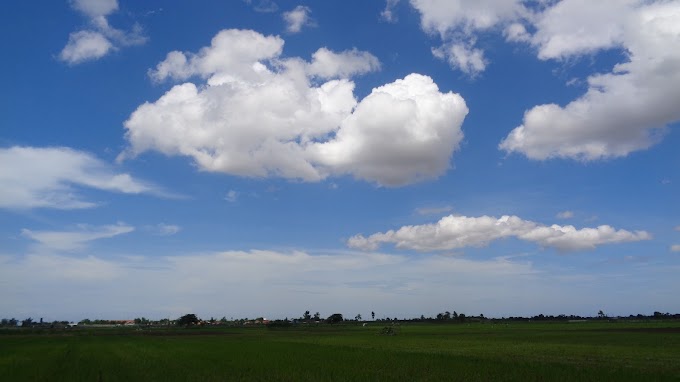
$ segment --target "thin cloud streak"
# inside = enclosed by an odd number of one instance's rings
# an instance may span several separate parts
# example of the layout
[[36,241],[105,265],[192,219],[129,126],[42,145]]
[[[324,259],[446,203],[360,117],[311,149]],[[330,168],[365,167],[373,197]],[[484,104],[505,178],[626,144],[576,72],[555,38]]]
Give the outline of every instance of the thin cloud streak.
[[65,147],[30,147],[15,146],[8,148],[0,148],[0,182],[3,186],[0,190],[0,208],[15,209],[47,208],[60,209],[79,209],[96,207],[98,202],[86,200],[78,193],[79,189],[91,189],[128,194],[149,194],[169,198],[181,198],[181,196],[170,193],[153,184],[135,178],[128,173],[120,172],[113,166],[88,153]]

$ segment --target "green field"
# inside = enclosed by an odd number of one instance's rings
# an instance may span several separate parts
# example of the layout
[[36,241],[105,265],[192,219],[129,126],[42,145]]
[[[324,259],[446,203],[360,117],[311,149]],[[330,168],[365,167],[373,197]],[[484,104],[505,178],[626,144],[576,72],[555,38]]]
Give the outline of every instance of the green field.
[[365,327],[349,324],[332,326],[277,328],[230,328],[150,329],[141,330],[117,328],[106,329],[36,330],[7,329],[0,331],[0,381],[217,381],[232,380],[255,381],[439,381],[443,380],[478,381],[514,380],[519,381],[633,381],[680,380],[680,323],[668,322],[639,323],[601,322],[571,323],[486,323],[467,324],[402,324],[396,327],[397,335],[381,335],[382,323],[371,323]]

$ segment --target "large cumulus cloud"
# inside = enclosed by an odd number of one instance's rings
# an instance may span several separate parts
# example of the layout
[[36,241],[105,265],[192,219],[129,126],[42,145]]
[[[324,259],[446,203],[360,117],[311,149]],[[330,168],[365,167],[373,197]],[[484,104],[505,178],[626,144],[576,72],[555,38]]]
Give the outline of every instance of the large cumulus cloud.
[[468,110],[463,99],[457,94],[440,92],[436,84],[427,76],[413,74],[375,89],[363,100],[356,100],[352,77],[379,69],[379,60],[369,53],[354,49],[337,53],[321,47],[310,62],[298,57],[282,58],[283,41],[280,37],[263,35],[248,30],[223,30],[214,37],[210,46],[202,48],[198,53],[171,52],[149,75],[157,81],[172,79],[180,81],[194,80],[175,85],[156,101],[140,105],[125,123],[129,147],[119,158],[132,157],[149,150],[190,157],[200,169],[242,176],[259,177],[275,176],[306,181],[318,181],[329,176],[346,174],[385,186],[399,186],[439,176],[447,170],[451,156],[463,137],[461,125]]
[[[422,30],[440,37],[442,45],[432,49],[433,55],[447,61],[454,68],[474,77],[483,72],[490,62],[476,40],[486,34],[503,31],[504,38],[509,42],[527,44],[536,50],[537,59],[561,62],[613,51],[622,53],[623,59],[611,69],[598,69],[586,77],[587,88],[582,95],[563,105],[546,100],[526,111],[522,123],[514,128],[498,146],[507,153],[518,153],[535,160],[562,158],[586,161],[623,157],[633,152],[649,148],[661,140],[671,124],[680,121],[680,109],[677,104],[680,97],[680,2],[664,0],[569,0],[547,1],[515,0],[410,0],[409,4],[420,14]],[[392,18],[391,10],[397,1],[387,0],[386,17]]]
[[520,153],[532,159],[564,158],[591,160],[625,156],[632,152],[648,148],[658,142],[666,131],[667,125],[680,120],[680,109],[677,101],[680,97],[680,3],[664,1],[649,2],[635,1],[616,1],[588,2],[581,0],[563,0],[537,16],[533,27],[537,29],[534,34],[517,33],[516,38],[530,43],[538,48],[538,58],[562,60],[613,48],[623,50],[627,59],[616,65],[610,73],[593,74],[587,78],[588,89],[583,95],[563,106],[552,103],[535,106],[525,113],[523,124],[515,128],[500,144],[501,149],[510,153]]

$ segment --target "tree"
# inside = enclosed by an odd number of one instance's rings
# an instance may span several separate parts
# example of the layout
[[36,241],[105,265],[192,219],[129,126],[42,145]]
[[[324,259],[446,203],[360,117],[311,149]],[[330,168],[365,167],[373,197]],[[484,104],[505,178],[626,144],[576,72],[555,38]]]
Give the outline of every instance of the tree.
[[374,321],[375,319],[375,312],[373,311],[371,312],[372,318]]
[[22,327],[28,327],[32,326],[33,321],[30,317],[22,321]]
[[313,319],[316,321],[317,321],[321,320],[320,315],[319,311],[318,313],[317,311],[314,315]]
[[191,325],[195,325],[198,324],[199,320],[195,314],[186,314],[178,319],[177,321],[177,325],[181,326],[185,326],[187,327]]
[[355,318],[356,321],[361,321],[362,319],[362,318],[361,314],[357,314],[357,316]]
[[599,310],[598,314],[598,318],[602,319],[606,318],[606,317],[605,313],[601,310]]
[[341,322],[343,321],[343,317],[342,314],[338,313],[335,313],[328,317],[326,320],[327,323],[332,324],[336,323]]
[[310,311],[308,310],[304,312],[303,319],[304,321],[308,321],[312,319],[311,318]]

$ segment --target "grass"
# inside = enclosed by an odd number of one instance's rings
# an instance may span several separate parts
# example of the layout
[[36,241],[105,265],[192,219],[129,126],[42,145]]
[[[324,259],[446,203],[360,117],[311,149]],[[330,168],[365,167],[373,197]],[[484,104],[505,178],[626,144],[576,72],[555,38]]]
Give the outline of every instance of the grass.
[[366,326],[349,325],[271,329],[253,328],[136,330],[122,329],[79,329],[68,331],[0,331],[0,381],[216,381],[232,380],[255,381],[438,381],[442,380],[479,381],[546,381],[647,381],[680,380],[680,323],[585,323],[437,324],[401,324],[395,336],[378,335],[384,325],[377,323]]

